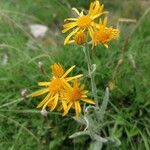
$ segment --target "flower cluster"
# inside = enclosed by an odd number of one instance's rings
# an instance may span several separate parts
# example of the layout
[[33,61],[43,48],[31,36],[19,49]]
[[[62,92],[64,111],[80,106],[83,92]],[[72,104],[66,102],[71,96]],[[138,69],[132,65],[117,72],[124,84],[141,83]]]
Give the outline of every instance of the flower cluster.
[[[48,107],[52,112],[56,109],[59,111],[63,111],[63,115],[67,115],[69,111],[72,107],[75,111],[77,117],[79,117],[81,112],[81,108],[80,103],[81,101],[86,103],[95,105],[96,102],[96,107],[98,107],[97,96],[97,92],[94,78],[91,72],[93,71],[89,68],[92,68],[90,61],[90,57],[89,54],[84,55],[87,57],[87,62],[90,74],[92,89],[93,93],[94,101],[88,98],[87,95],[88,91],[86,90],[85,89],[84,85],[81,85],[78,80],[83,75],[81,74],[74,76],[69,76],[69,73],[76,67],[74,66],[73,66],[66,71],[64,69],[61,65],[56,63],[51,66],[52,74],[52,78],[47,82],[39,82],[38,85],[44,87],[43,89],[36,92],[31,95],[34,97],[39,96],[47,93],[47,94],[43,100],[38,104],[37,108],[38,108],[42,107],[42,111]],[[104,45],[107,49],[108,47],[108,43],[112,40],[117,38],[119,34],[119,30],[108,26],[107,23],[107,17],[101,15],[106,15],[107,13],[104,9],[104,5],[102,4],[97,0],[95,0],[95,1],[91,3],[88,12],[84,13],[83,9],[80,13],[76,8],[73,8],[78,17],[76,18],[69,18],[64,21],[68,23],[63,24],[63,33],[70,31],[69,35],[65,38],[64,44],[68,44],[75,43],[79,45],[81,45],[85,43],[92,43],[92,48],[100,44]],[[86,52],[84,53],[88,53],[88,51]]]
[[35,97],[43,94],[48,93],[46,97],[38,104],[37,108],[43,107],[42,108],[43,111],[47,106],[52,111],[55,109],[62,110],[64,111],[63,115],[66,115],[72,107],[74,110],[75,108],[76,116],[79,117],[81,112],[80,102],[81,100],[84,102],[91,104],[95,104],[93,100],[87,98],[87,92],[89,92],[84,89],[84,85],[80,85],[78,81],[76,80],[83,76],[81,74],[71,77],[67,75],[76,67],[74,66],[73,66],[69,69],[66,72],[60,64],[58,64],[56,63],[51,66],[53,76],[52,77],[49,82],[39,82],[38,85],[40,86],[44,86],[45,88],[36,92],[32,94],[32,97]]
[[[64,33],[71,30],[71,31],[66,38],[64,42],[65,46],[67,44],[75,43],[79,45],[81,45],[85,43],[86,42],[92,41],[92,47],[93,47],[99,44],[103,44],[104,46],[108,47],[108,42],[112,40],[117,38],[119,34],[119,30],[107,26],[107,17],[105,17],[103,21],[101,16],[107,13],[108,12],[104,11],[104,5],[101,5],[99,1],[97,0],[95,0],[95,1],[91,3],[89,8],[88,13],[84,14],[83,9],[80,13],[76,8],[73,8],[78,17],[76,18],[69,18],[64,20],[68,22],[63,25],[63,30],[62,32]],[[100,21],[97,21],[98,20]]]

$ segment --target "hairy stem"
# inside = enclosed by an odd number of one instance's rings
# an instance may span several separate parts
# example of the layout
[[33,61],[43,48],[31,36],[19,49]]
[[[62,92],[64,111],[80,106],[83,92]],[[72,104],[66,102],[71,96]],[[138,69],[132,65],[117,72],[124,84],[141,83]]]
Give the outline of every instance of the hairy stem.
[[87,45],[83,47],[83,51],[84,51],[87,63],[88,67],[88,71],[90,79],[91,79],[91,83],[92,91],[96,105],[96,108],[99,108],[98,101],[97,90],[95,80],[93,64],[92,64],[90,55],[89,48],[88,44],[85,44]]

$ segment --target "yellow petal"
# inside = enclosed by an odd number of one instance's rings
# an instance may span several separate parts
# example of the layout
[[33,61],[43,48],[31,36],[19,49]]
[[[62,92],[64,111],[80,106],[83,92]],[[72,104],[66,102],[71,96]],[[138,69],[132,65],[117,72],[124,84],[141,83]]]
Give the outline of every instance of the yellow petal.
[[62,26],[65,28],[71,27],[77,23],[75,22],[70,22],[65,24]]
[[58,97],[59,99],[58,95],[59,96],[57,93],[52,104],[52,106],[50,110],[52,111],[56,108],[58,101]]
[[75,8],[72,8],[73,12],[74,10],[78,16],[80,16],[80,12]]
[[52,72],[54,77],[57,78],[63,77],[62,76],[64,73],[65,72],[62,66],[58,63],[53,63],[55,64],[51,65]]
[[43,109],[45,109],[48,104],[56,97],[54,95],[53,97],[49,97],[51,98],[46,102],[42,108]]
[[80,84],[76,79],[73,83],[73,88],[78,89],[79,89]]
[[67,102],[64,100],[62,100],[62,105],[65,112],[67,109]]
[[93,34],[94,32],[92,28],[90,27],[89,26],[88,31],[90,36],[93,42]]
[[39,108],[43,106],[45,104],[43,103],[47,103],[45,102],[50,98],[51,94],[50,92],[37,106],[37,108]]
[[66,110],[64,110],[63,116],[65,116],[67,114],[71,107],[73,103],[71,102],[70,102]]
[[45,88],[47,89],[44,89],[37,91],[32,94],[32,97],[35,97],[46,93],[49,92],[49,88]]
[[102,24],[102,19],[100,18],[99,22],[99,26],[103,25]]
[[38,86],[49,86],[50,82],[38,82]]
[[63,21],[76,21],[78,19],[76,18],[68,18]]
[[67,70],[63,76],[61,77],[64,78],[75,68],[75,65],[73,66]]
[[103,45],[107,48],[108,48],[108,45],[106,44]]
[[93,14],[92,13],[93,8],[94,4],[92,3],[91,2],[89,9],[89,15]]
[[82,95],[82,98],[87,98],[87,95]]
[[69,44],[75,43],[75,40],[70,40],[66,43]]
[[103,3],[100,8],[100,9],[101,14],[105,13],[103,12],[104,6],[104,5]]
[[80,75],[78,75],[71,77],[66,78],[66,81],[70,81],[76,79],[77,79],[83,76],[81,73]]
[[107,17],[105,17],[103,22],[103,26],[106,27],[107,25]]
[[98,15],[94,15],[92,18],[93,20],[99,17],[101,14],[96,14]]
[[83,10],[82,10],[80,14],[80,17],[84,15]]
[[79,101],[77,103],[79,115],[80,116],[81,111],[81,107]]
[[97,0],[95,2],[91,3],[89,10],[89,16],[93,18],[94,19],[100,16],[101,14],[102,16],[103,10],[104,5],[101,5],[99,1]]
[[75,103],[75,109],[77,119],[80,115],[81,109],[79,102],[75,102],[74,105]]
[[64,33],[73,28],[78,25],[77,24],[76,22],[71,22],[69,23],[68,23],[62,26],[65,28],[61,31]]
[[64,80],[60,80],[62,81],[62,84],[63,88],[68,89],[68,88],[71,89],[72,88],[71,85]]
[[76,34],[79,29],[80,28],[77,28],[74,30],[65,38],[64,45],[68,44],[69,41],[71,37],[75,34]]
[[85,102],[90,104],[94,104],[95,106],[95,102],[93,100],[89,99],[82,98],[81,100]]

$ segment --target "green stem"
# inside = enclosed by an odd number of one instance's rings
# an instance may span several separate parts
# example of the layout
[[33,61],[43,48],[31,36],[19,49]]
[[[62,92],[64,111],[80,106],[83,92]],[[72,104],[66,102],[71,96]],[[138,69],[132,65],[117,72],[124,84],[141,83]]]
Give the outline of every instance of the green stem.
[[89,47],[87,43],[83,48],[84,54],[85,52],[86,61],[87,59],[88,70],[89,76],[91,80],[92,91],[96,105],[96,108],[99,108],[98,101],[97,90],[95,80],[94,72],[93,71],[93,67],[90,56]]

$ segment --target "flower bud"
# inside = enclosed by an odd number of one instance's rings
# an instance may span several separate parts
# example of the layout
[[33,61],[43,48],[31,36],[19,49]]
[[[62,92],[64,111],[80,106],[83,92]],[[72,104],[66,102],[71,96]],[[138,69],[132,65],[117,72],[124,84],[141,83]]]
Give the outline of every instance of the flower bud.
[[41,109],[41,114],[43,117],[47,117],[48,113],[44,108],[42,111]]
[[81,31],[77,32],[77,34],[75,36],[75,43],[79,45],[80,45],[84,44],[86,40],[86,36],[84,32],[82,31]]
[[38,63],[38,67],[41,69],[43,66],[43,64],[40,60]]
[[28,90],[26,89],[22,89],[20,95],[21,93],[21,96],[26,98],[28,94]]

